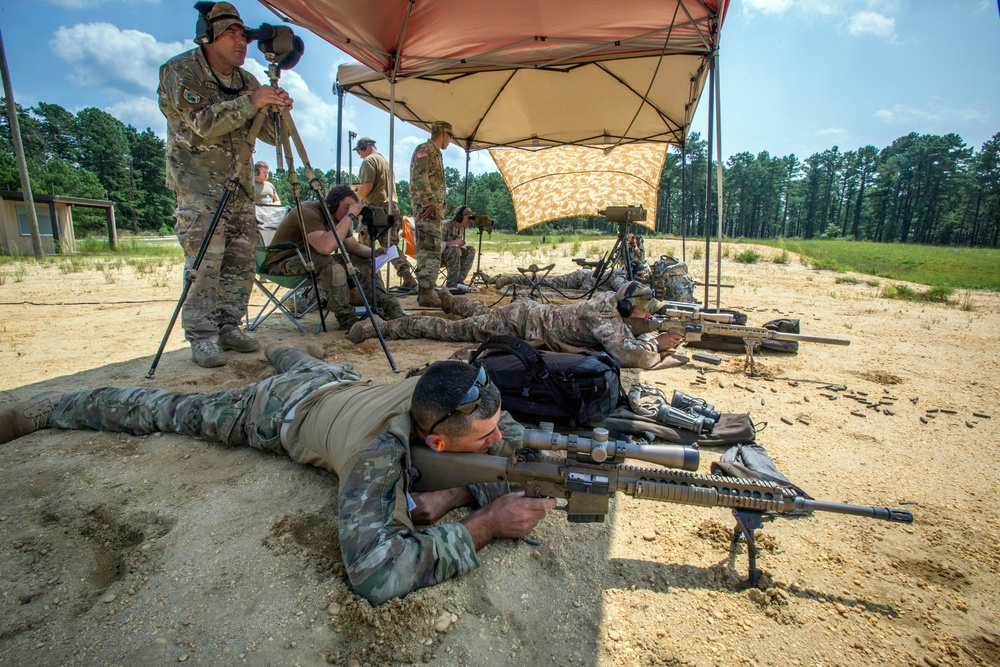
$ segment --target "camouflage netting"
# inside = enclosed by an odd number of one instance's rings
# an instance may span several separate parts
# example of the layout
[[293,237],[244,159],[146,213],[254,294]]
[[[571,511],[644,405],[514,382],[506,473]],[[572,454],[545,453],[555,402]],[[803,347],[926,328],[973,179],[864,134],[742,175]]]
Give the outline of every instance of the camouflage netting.
[[655,229],[658,184],[668,144],[662,143],[637,143],[617,147],[606,154],[603,146],[564,146],[541,149],[491,149],[490,153],[504,178],[512,194],[518,231],[547,221],[576,216],[595,216],[607,206],[642,205],[647,211],[646,221],[636,223]]

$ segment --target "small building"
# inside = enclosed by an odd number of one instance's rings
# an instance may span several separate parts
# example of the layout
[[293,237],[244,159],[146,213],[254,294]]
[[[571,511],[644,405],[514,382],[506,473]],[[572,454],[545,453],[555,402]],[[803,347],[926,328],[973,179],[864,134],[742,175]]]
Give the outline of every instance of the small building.
[[[57,243],[59,253],[72,253],[76,251],[72,212],[74,205],[106,209],[109,243],[114,246],[117,239],[114,216],[114,201],[45,194],[33,194],[39,233],[41,238],[43,254],[57,254]],[[0,190],[0,254],[34,255],[31,232],[23,193]]]

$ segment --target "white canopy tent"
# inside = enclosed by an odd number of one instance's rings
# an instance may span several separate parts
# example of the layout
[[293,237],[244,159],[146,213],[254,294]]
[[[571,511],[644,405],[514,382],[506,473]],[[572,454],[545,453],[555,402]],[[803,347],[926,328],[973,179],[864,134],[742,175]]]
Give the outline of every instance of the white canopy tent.
[[[683,145],[702,90],[714,69],[720,31],[729,0],[621,0],[612,4],[595,0],[380,0],[376,5],[338,0],[260,0],[287,21],[305,27],[358,60],[360,65],[342,67],[338,74],[338,92],[350,92],[390,113],[390,144],[394,144],[394,119],[398,117],[428,130],[431,122],[446,118],[453,126],[456,142],[468,150],[497,146],[618,145],[645,142]],[[343,134],[338,123],[338,175]],[[459,117],[457,109],[469,109]]]

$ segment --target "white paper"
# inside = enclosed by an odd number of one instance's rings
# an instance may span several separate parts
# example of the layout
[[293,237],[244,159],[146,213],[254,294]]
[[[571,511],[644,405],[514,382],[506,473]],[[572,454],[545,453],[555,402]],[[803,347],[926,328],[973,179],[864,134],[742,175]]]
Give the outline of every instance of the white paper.
[[387,262],[399,257],[397,246],[390,246],[385,254],[375,258],[375,266],[376,270],[380,270]]

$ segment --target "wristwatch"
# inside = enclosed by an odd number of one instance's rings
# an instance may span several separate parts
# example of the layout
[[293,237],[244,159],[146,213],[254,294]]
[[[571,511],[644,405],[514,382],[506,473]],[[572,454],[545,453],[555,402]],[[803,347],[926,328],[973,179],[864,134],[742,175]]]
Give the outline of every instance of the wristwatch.
[[352,221],[355,220],[356,220],[357,216],[356,214],[352,212],[348,212],[346,217],[349,217]]

